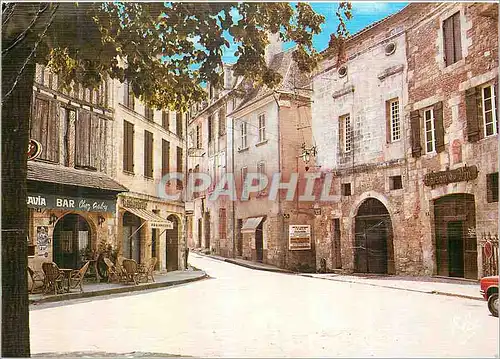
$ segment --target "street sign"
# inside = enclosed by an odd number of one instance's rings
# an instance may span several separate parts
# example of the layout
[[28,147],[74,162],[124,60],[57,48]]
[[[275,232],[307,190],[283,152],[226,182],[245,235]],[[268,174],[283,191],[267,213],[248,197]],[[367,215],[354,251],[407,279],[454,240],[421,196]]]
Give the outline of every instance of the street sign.
[[38,141],[31,139],[30,140],[28,148],[28,160],[32,160],[36,158],[41,154],[42,150],[42,146]]

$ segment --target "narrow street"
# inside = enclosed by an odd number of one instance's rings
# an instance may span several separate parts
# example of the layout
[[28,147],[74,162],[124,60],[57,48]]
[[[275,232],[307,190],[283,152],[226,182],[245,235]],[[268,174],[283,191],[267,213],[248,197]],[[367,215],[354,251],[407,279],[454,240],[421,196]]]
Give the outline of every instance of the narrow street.
[[498,357],[498,319],[490,316],[485,303],[467,299],[425,294],[349,283],[344,283],[248,269],[191,253],[190,262],[193,266],[205,270],[212,278],[181,286],[121,296],[112,296],[34,307],[30,311],[31,342],[32,354],[54,352],[86,352],[90,351],[114,353],[147,352],[207,357],[335,357],[339,356],[420,357]]

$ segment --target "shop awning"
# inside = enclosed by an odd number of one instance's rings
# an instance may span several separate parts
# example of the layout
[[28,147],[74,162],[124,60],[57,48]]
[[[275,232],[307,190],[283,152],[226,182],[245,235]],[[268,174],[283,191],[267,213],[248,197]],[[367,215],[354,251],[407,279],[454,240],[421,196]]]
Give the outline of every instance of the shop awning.
[[173,229],[173,224],[171,221],[167,220],[152,212],[144,209],[128,208],[123,208],[127,211],[147,221],[151,228]]
[[262,221],[263,217],[252,217],[254,218],[250,218],[246,219],[241,230],[242,233],[246,233],[255,232],[255,231],[260,223]]

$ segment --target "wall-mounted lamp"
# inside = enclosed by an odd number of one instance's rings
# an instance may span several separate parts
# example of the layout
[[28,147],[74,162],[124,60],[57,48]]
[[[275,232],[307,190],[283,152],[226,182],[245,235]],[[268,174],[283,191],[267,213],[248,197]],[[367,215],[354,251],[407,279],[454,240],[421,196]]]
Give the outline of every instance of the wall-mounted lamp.
[[105,218],[102,216],[98,216],[98,225],[101,226],[103,226],[101,225],[105,222]]
[[302,159],[305,163],[309,163],[311,157],[316,157],[317,151],[317,150],[316,146],[312,146],[311,148],[307,148],[304,142],[301,147],[302,152],[299,157],[303,158]]
[[54,214],[52,212],[49,218],[49,225],[51,225],[55,223],[58,219],[58,217]]

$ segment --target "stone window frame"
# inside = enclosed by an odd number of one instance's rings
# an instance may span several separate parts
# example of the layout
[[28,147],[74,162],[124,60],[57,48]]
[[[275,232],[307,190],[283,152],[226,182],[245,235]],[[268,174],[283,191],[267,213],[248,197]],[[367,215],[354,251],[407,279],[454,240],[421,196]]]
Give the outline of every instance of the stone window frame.
[[[496,104],[496,99],[498,95],[495,92],[495,87],[493,83],[487,83],[481,87],[481,98],[483,122],[484,137],[490,137],[494,136],[498,134],[498,122]],[[487,113],[492,113],[492,121],[487,123],[486,116],[487,112],[485,103],[487,100],[491,100],[491,110]],[[486,100],[485,98],[484,92],[486,88],[490,88],[491,96]],[[493,132],[489,135],[487,128],[490,123],[492,126]]]

